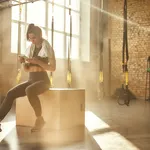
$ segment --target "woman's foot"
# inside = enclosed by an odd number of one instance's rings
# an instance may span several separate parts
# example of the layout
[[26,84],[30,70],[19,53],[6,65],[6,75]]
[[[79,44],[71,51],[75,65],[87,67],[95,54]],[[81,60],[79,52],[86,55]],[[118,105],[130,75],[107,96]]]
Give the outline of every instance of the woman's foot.
[[41,116],[36,119],[34,127],[31,129],[31,132],[36,132],[40,131],[43,127],[45,123],[44,118]]

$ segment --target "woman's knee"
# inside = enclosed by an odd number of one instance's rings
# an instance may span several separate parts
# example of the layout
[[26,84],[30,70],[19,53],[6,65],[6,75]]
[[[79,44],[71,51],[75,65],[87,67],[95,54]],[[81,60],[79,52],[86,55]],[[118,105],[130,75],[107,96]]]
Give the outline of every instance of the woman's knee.
[[10,99],[14,100],[16,98],[16,94],[15,91],[11,90],[9,90],[6,95],[5,99]]
[[32,96],[34,93],[32,89],[33,88],[27,87],[25,90],[27,96]]

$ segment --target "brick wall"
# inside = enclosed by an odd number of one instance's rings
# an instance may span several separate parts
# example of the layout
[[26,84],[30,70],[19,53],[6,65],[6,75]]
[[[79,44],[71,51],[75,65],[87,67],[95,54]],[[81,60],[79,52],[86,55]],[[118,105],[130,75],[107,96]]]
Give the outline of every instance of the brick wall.
[[[129,60],[128,66],[129,72],[129,87],[132,92],[137,96],[139,97],[143,97],[145,93],[146,72],[147,58],[150,54],[150,11],[149,7],[150,5],[150,1],[148,0],[127,0],[128,4],[127,3],[128,11],[128,36]],[[112,68],[111,67],[112,73],[111,71],[112,87],[112,91],[113,91],[118,87],[121,85],[121,81],[122,69],[121,65],[122,57],[122,47],[123,25],[122,19],[123,15],[123,0],[109,0],[109,4],[108,2],[109,7],[108,11],[109,11],[111,15],[109,17],[109,34],[111,41],[111,60],[112,60],[111,64]]]

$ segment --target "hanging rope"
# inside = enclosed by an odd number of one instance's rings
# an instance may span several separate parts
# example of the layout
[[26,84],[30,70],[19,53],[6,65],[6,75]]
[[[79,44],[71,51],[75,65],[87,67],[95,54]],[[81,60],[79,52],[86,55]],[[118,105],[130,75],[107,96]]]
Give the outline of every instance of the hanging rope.
[[[120,91],[120,94],[118,98],[118,102],[120,105],[124,105],[124,104],[128,106],[130,101],[129,97],[128,82],[128,62],[129,58],[128,49],[127,29],[127,0],[124,0],[124,16],[123,31],[123,41],[122,56],[122,62],[123,76],[122,91],[121,93]],[[122,104],[121,100],[121,97],[123,97],[124,101]]]
[[19,40],[21,37],[21,21],[22,9],[22,5],[19,5],[19,17],[18,30],[18,44],[17,57],[17,72],[16,83],[17,85],[20,81],[22,75],[22,71],[23,67],[22,64],[20,68],[20,63],[18,61],[18,57],[20,54],[20,46],[21,48],[20,44],[20,40]]
[[71,87],[72,80],[71,67],[71,57],[70,59],[72,44],[72,22],[71,7],[71,0],[69,0],[69,9],[70,23],[70,38],[69,39],[71,40],[68,40],[68,66],[67,79],[68,87]]
[[104,82],[103,84],[104,79],[103,74],[103,1],[101,1],[101,14],[100,12],[101,17],[99,18],[101,18],[100,23],[100,33],[101,31],[100,36],[101,34],[100,41],[101,41],[100,44],[100,51],[99,56],[100,54],[99,59],[99,93],[100,91],[99,99],[102,98],[103,98],[104,94],[104,86],[103,88],[104,84],[103,86]]
[[[52,20],[51,27],[52,29],[51,36],[52,50],[54,47],[54,0],[52,2]],[[53,86],[53,74],[54,73],[50,72],[50,84],[52,88]]]

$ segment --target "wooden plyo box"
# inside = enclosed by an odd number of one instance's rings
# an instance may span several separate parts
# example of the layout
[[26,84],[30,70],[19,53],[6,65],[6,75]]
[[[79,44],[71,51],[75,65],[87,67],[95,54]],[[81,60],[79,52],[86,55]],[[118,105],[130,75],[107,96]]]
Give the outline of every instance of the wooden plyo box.
[[[64,88],[51,88],[46,92],[40,95],[39,96],[41,102],[42,108],[42,113],[46,123],[43,130],[46,129],[45,139],[49,139],[51,143],[75,141],[82,140],[84,139],[85,109],[85,91],[84,89]],[[16,125],[23,126],[28,126],[30,127],[35,126],[34,125],[36,118],[34,111],[29,102],[27,98],[28,97],[21,97],[16,100]]]

